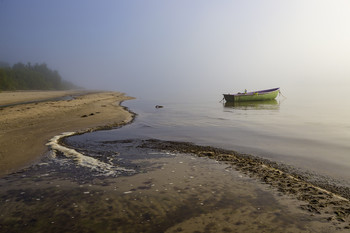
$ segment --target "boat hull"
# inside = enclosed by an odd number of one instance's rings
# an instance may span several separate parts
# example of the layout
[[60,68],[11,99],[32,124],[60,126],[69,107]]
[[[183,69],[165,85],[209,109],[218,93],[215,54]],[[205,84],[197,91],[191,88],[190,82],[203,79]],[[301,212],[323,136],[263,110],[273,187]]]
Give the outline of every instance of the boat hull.
[[224,97],[227,102],[235,102],[254,101],[259,101],[272,100],[276,98],[279,92],[279,88],[275,88],[273,89],[264,90],[258,91],[245,93],[231,94],[224,94]]

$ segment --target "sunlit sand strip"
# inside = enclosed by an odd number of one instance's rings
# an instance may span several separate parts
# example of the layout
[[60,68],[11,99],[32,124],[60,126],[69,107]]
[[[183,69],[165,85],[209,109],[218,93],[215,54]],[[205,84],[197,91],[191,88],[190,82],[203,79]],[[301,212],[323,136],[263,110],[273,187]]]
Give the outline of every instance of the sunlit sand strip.
[[136,171],[132,169],[128,169],[114,166],[110,164],[106,163],[103,162],[91,157],[82,154],[73,149],[68,148],[63,146],[59,144],[59,140],[65,137],[70,136],[75,134],[75,132],[66,132],[52,138],[46,145],[50,147],[52,151],[52,157],[55,158],[58,151],[68,158],[71,158],[80,166],[86,167],[99,172],[101,174],[107,176],[115,176],[119,174],[122,172],[135,173]]

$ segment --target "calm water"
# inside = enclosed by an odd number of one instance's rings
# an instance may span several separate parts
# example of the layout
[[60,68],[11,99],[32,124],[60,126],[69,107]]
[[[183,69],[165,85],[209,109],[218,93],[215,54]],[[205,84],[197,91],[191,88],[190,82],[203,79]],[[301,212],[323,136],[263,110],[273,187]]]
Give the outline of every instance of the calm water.
[[[287,98],[280,96],[274,101],[231,105],[220,102],[222,96],[218,94],[214,99],[212,95],[205,97],[182,100],[169,98],[160,100],[152,100],[140,97],[135,100],[128,101],[123,104],[138,115],[135,122],[120,129],[106,131],[102,131],[84,135],[84,139],[101,141],[122,138],[155,138],[165,140],[188,141],[203,145],[208,145],[230,149],[259,156],[292,165],[298,168],[343,180],[346,184],[350,177],[350,103],[346,96],[346,87],[339,87],[331,89],[306,89],[298,88],[281,90]],[[162,105],[165,107],[157,110],[154,105]]]
[[[336,226],[326,220],[326,216],[304,212],[299,207],[302,202],[282,196],[256,180],[251,179],[236,171],[226,164],[211,159],[181,154],[176,154],[141,148],[142,140],[125,140],[152,138],[164,140],[189,141],[199,144],[227,148],[256,155],[336,178],[341,184],[350,186],[348,181],[350,177],[349,140],[349,104],[345,101],[334,101],[335,96],[318,98],[313,95],[307,101],[297,98],[297,92],[283,92],[288,98],[280,98],[276,101],[231,105],[220,102],[220,95],[198,99],[194,98],[184,101],[169,98],[156,101],[149,98],[139,98],[123,103],[139,115],[133,123],[118,129],[82,134],[64,139],[73,148],[61,148],[57,143],[59,136],[50,140],[51,148],[56,149],[43,158],[41,162],[0,180],[0,232],[180,232],[263,232],[334,232]],[[164,105],[164,108],[156,109],[154,105]],[[345,92],[339,92],[338,98]]]

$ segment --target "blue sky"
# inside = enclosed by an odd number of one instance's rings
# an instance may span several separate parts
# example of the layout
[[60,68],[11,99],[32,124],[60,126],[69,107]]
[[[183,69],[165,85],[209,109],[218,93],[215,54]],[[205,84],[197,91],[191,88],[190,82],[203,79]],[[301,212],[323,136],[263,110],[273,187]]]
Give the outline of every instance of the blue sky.
[[17,62],[46,63],[52,68],[58,70],[63,77],[87,88],[99,88],[126,92],[132,95],[178,93],[185,95],[192,92],[210,92],[214,94],[244,89],[267,88],[278,86],[287,87],[298,86],[301,82],[312,84],[318,83],[339,85],[350,85],[350,0],[295,0],[291,1],[275,0],[226,1],[192,0],[157,1],[153,0],[118,1],[107,0],[95,1],[89,0],[61,1],[41,0],[0,0],[0,60],[13,64]]

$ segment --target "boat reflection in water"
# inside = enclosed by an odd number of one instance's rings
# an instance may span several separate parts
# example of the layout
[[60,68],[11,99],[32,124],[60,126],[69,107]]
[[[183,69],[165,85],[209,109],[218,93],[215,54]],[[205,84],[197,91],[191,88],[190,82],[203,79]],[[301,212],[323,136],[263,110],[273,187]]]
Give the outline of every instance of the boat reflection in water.
[[273,100],[260,101],[256,101],[236,102],[225,102],[224,105],[225,108],[232,108],[242,110],[279,110],[279,103],[277,100],[273,99]]

